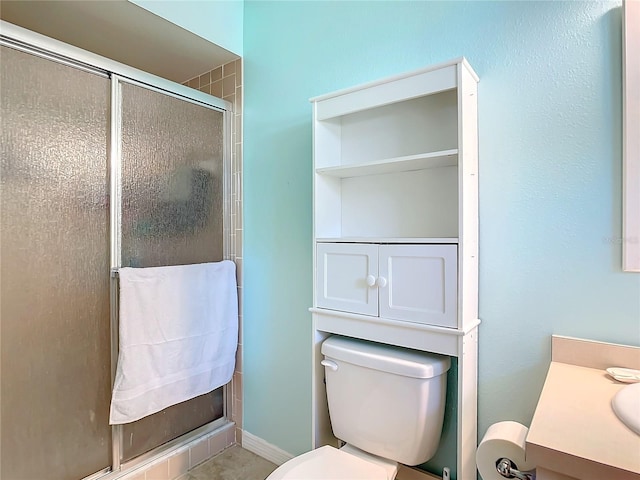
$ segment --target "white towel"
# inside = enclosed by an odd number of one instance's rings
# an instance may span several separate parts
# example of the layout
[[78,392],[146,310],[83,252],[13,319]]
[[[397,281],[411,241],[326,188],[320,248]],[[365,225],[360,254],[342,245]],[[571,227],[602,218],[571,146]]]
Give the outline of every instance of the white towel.
[[132,422],[170,406],[209,392],[229,382],[233,374],[238,337],[238,308],[235,264],[229,260],[215,263],[145,268],[120,268],[119,273],[120,292],[119,343],[119,354],[110,412],[110,424],[119,424]]

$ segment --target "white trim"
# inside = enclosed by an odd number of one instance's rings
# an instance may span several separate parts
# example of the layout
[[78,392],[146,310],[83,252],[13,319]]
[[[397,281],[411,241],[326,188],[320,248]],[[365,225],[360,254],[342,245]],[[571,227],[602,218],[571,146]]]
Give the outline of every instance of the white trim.
[[316,114],[319,121],[334,119],[361,111],[379,107],[456,88],[457,80],[456,74],[458,66],[452,65],[436,70],[429,69],[421,73],[405,75],[395,79],[399,84],[385,80],[355,89],[344,90],[327,96],[318,101],[318,107]]
[[361,84],[329,93],[310,98],[309,102],[318,102],[338,96],[358,91],[363,89],[394,82],[406,78],[442,69],[451,66],[462,64],[469,72],[478,83],[479,78],[468,62],[465,57],[459,57],[454,59],[403,73],[387,77],[374,81]]
[[622,234],[623,270],[629,272],[640,272],[640,137],[637,133],[640,129],[640,57],[637,50],[640,45],[640,1],[626,0],[623,5],[623,225]]
[[293,455],[287,452],[274,445],[267,442],[261,438],[254,435],[244,430],[242,433],[242,447],[251,452],[277,465],[281,465],[295,457]]

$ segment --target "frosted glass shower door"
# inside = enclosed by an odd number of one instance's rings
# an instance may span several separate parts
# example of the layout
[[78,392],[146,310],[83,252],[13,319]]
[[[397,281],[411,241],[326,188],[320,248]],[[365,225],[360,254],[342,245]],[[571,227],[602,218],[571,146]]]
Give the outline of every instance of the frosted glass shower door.
[[33,479],[62,480],[80,479],[111,466],[111,429],[108,423],[111,376],[109,273],[109,209],[107,147],[108,131],[109,81],[106,77],[2,46],[0,67],[1,141],[0,198],[0,266],[1,430],[1,475],[2,480]]
[[[122,128],[121,169],[122,185],[121,266],[145,267],[221,261],[224,255],[223,200],[224,183],[223,152],[224,117],[223,112],[133,84],[121,82],[122,106]],[[194,429],[223,416],[223,388],[171,407],[135,422],[123,425],[123,461],[128,460]]]

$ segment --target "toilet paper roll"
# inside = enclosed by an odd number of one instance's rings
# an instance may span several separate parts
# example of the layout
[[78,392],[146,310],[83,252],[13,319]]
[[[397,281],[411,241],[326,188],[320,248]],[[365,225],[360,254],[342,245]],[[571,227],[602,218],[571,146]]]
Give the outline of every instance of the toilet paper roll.
[[525,440],[528,432],[528,428],[521,424],[513,421],[504,421],[493,424],[489,427],[477,449],[476,460],[478,470],[483,480],[504,480],[504,477],[499,474],[496,469],[496,465],[497,461],[503,458],[507,458],[513,462],[518,470],[523,471],[533,470],[536,466],[531,463],[526,461],[525,450]]

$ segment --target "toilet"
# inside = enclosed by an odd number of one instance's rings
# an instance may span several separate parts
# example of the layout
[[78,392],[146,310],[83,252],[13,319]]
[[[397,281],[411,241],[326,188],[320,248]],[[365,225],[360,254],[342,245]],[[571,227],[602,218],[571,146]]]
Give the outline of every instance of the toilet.
[[324,446],[291,459],[276,469],[266,480],[395,480],[399,463],[417,466],[433,457],[439,444],[443,422],[446,390],[446,373],[450,367],[450,357],[345,337],[331,336],[323,342],[321,351],[324,357],[321,363],[325,368],[327,397],[332,428],[335,436],[345,444],[340,449],[330,446]]

